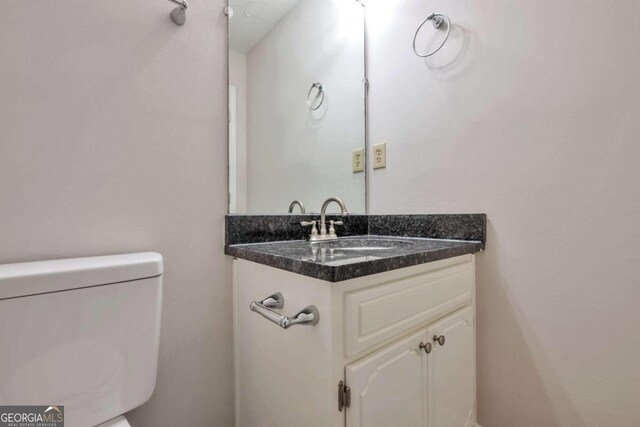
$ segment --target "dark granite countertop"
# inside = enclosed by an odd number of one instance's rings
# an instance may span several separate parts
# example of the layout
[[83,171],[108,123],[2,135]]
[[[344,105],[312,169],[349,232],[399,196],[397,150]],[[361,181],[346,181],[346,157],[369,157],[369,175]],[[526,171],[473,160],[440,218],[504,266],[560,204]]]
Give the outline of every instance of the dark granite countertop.
[[259,243],[233,244],[225,246],[225,254],[330,282],[337,282],[467,254],[472,254],[482,250],[484,246],[484,241],[462,240],[452,240],[425,238],[365,235],[344,237],[336,241],[311,243],[305,240],[294,240]]

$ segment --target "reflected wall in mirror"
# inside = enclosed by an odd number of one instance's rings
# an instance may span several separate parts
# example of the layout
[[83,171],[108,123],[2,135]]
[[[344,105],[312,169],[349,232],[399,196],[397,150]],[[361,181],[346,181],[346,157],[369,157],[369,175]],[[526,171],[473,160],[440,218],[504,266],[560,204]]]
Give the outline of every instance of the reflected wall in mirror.
[[354,172],[352,151],[365,148],[365,88],[364,7],[355,0],[229,0],[229,213],[287,213],[292,200],[301,200],[307,213],[318,212],[323,201],[332,196],[342,197],[351,213],[366,213],[365,171]]

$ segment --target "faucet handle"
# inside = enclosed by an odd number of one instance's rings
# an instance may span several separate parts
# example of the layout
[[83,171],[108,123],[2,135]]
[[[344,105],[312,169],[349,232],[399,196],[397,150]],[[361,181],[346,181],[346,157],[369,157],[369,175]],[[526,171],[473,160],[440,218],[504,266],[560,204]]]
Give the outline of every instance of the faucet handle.
[[345,224],[341,221],[337,221],[331,220],[329,222],[330,225],[329,230],[329,235],[334,236],[336,235],[336,231],[334,225],[341,225]]
[[311,236],[315,236],[318,235],[318,231],[316,226],[317,222],[314,220],[312,221],[305,221],[301,222],[301,225],[304,227],[310,226],[312,227],[311,232]]

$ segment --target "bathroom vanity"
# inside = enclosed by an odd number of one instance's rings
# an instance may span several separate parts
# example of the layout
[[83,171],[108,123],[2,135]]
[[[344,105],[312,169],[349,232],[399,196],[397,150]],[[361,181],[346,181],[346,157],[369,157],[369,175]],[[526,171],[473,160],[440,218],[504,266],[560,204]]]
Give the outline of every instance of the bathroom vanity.
[[[367,73],[365,3],[358,1],[310,0],[278,1],[270,0],[229,0],[229,93],[229,214],[226,218],[225,251],[233,260],[236,425],[242,427],[358,427],[475,427],[475,254],[484,248],[486,217],[481,214],[451,215],[372,215],[368,212],[367,175],[387,167],[387,142],[370,146],[366,133],[368,77]],[[397,162],[388,164],[390,169],[404,167]],[[388,153],[393,158],[393,134]]]
[[[484,216],[478,216],[482,230],[478,240],[459,240],[389,236],[348,236],[332,242],[315,243],[298,240],[227,244],[226,253],[235,257],[233,269],[236,403],[236,426],[400,426],[475,427],[475,254],[484,247]],[[373,218],[367,218],[369,231],[373,229]],[[228,222],[226,231],[234,237]]]

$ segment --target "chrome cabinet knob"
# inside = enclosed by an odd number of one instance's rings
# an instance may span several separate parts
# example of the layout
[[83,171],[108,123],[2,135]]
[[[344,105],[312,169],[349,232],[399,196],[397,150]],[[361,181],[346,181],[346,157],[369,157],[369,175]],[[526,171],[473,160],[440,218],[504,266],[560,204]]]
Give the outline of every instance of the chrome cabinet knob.
[[440,346],[444,346],[445,342],[445,336],[443,335],[437,336],[439,335],[435,335],[433,338],[433,341],[438,343]]
[[427,343],[423,343],[421,342],[419,346],[419,348],[424,350],[426,354],[429,354],[432,350],[432,344],[428,342]]

